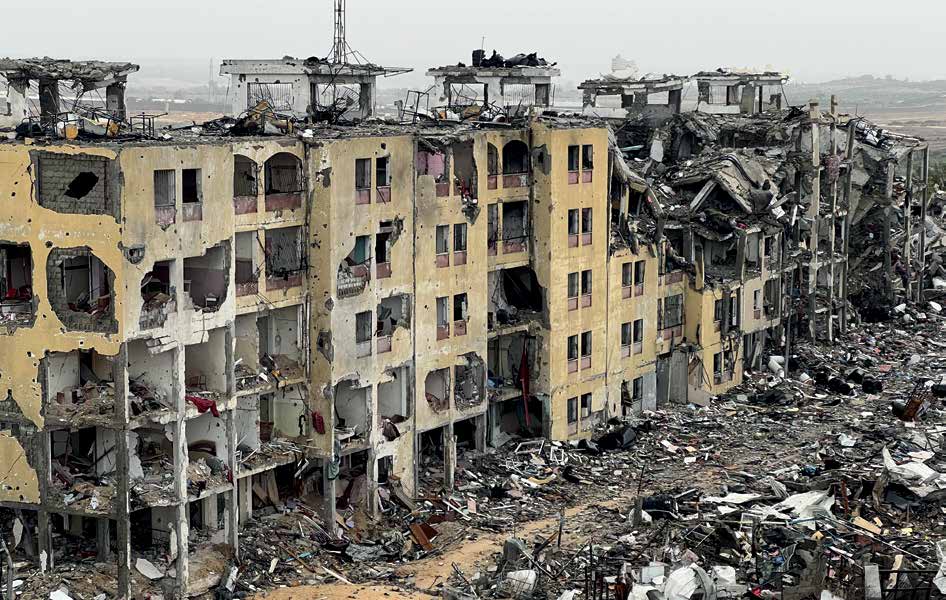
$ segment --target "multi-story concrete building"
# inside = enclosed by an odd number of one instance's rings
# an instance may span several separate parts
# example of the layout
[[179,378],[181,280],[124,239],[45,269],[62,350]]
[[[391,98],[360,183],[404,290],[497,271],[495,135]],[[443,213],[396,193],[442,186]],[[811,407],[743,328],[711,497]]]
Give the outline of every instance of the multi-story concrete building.
[[[163,580],[180,597],[209,585],[191,566],[225,543],[238,553],[240,524],[287,493],[319,505],[325,529],[335,532],[336,510],[378,512],[382,485],[412,495],[452,486],[458,453],[500,445],[510,437],[590,438],[594,424],[675,401],[701,402],[740,383],[744,368],[759,368],[766,343],[781,341],[798,250],[776,208],[779,161],[738,154],[695,157],[662,182],[633,171],[606,123],[545,113],[553,70],[530,59],[523,65],[433,69],[450,100],[444,111],[464,118],[429,118],[408,125],[375,119],[348,121],[345,113],[372,114],[373,74],[358,72],[362,100],[322,124],[317,118],[336,105],[320,87],[325,66],[284,61],[227,61],[224,68],[247,85],[246,113],[197,128],[154,136],[146,115],[137,128],[125,120],[120,91],[111,87],[115,113],[88,111],[73,117],[45,109],[0,147],[0,272],[5,293],[0,305],[0,464],[10,465],[0,478],[0,506],[15,510],[44,569],[68,559],[53,544],[54,532],[94,531],[99,556],[117,555],[119,590],[131,586],[130,566],[139,558],[173,557]],[[273,109],[275,75],[289,69],[312,94],[308,106],[289,101],[286,114]],[[471,112],[451,85],[486,84],[480,106]],[[17,82],[56,77],[40,63],[20,72],[16,62],[7,65]],[[134,66],[116,65],[105,70],[126,76]],[[684,143],[666,147],[680,159]]]

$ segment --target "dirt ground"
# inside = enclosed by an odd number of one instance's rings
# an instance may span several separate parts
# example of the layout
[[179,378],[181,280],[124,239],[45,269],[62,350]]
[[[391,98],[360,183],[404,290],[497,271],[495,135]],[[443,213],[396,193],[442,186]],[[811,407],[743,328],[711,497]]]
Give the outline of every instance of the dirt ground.
[[881,125],[901,134],[921,137],[928,141],[932,152],[937,153],[946,152],[946,114],[939,110],[927,112],[914,109],[900,111],[887,109],[882,111],[867,111],[866,116]]

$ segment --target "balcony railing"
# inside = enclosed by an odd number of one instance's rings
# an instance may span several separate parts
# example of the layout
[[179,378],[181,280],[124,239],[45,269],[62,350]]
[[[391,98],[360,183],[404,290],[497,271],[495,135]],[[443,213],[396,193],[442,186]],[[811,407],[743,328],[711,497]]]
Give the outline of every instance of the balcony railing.
[[376,188],[377,196],[377,203],[387,203],[391,202],[391,186],[380,186]]
[[589,169],[584,169],[581,174],[583,183],[589,183],[593,181],[593,170]]
[[635,355],[644,353],[643,352],[643,345],[642,341],[638,341],[633,343],[633,352]]
[[578,184],[580,180],[580,171],[568,171],[568,184]]
[[592,234],[591,232],[581,233],[581,244],[584,246],[593,244],[592,243]]
[[362,189],[355,189],[355,205],[367,205],[371,203],[371,188],[364,188]]
[[437,268],[444,268],[450,266],[450,257],[449,253],[438,253],[435,258],[435,263]]
[[631,356],[632,354],[632,346],[628,345],[622,345],[621,348],[621,357],[623,358],[627,358]]
[[592,294],[588,294],[586,295],[581,296],[581,307],[584,308],[590,307],[592,304]]
[[463,320],[454,321],[454,337],[467,335],[467,321]]
[[577,310],[579,306],[579,301],[577,295],[572,297],[568,297],[567,302],[568,300],[568,310],[570,311]]
[[391,277],[392,273],[391,262],[381,262],[376,264],[376,277],[379,279],[387,278]]
[[570,248],[579,247],[579,234],[568,234],[568,247]]
[[467,262],[467,253],[464,249],[464,251],[454,251],[453,255],[453,259],[454,265],[465,265]]
[[389,353],[392,349],[392,336],[386,336],[378,335],[377,338],[377,354]]
[[527,172],[524,173],[503,174],[503,188],[511,188],[528,187],[530,184],[530,174]]
[[302,192],[288,192],[286,193],[270,193],[265,196],[265,209],[269,212],[284,210],[293,210],[302,207]]
[[591,356],[582,356],[580,360],[581,360],[580,369],[583,370],[590,369],[591,367]]
[[682,282],[684,274],[683,271],[674,271],[665,274],[665,282],[668,284],[672,284]]
[[302,284],[302,274],[295,274],[285,277],[268,277],[266,280],[266,287],[267,291],[282,290],[294,287],[300,287]]
[[661,335],[663,340],[670,340],[677,337],[681,337],[683,333],[683,324],[671,327],[667,327],[661,330]]
[[370,271],[367,264],[356,264],[345,270],[340,271],[337,276],[337,290],[338,296],[342,298],[354,296],[363,292],[370,280]]
[[622,299],[632,298],[633,294],[633,285],[622,285]]
[[567,369],[568,373],[576,373],[579,369],[579,363],[578,359],[569,359],[568,362]]
[[155,206],[155,213],[156,223],[161,226],[168,226],[176,222],[176,207],[173,205],[163,205],[161,206]]
[[526,248],[526,244],[525,240],[521,239],[515,239],[511,240],[504,240],[503,245],[503,254],[509,254],[525,252]]
[[202,220],[202,203],[182,203],[182,219],[184,222],[193,221],[198,221]]
[[450,197],[450,189],[451,187],[449,182],[438,182],[435,184],[436,190],[436,197]]
[[442,324],[437,326],[437,340],[442,340],[446,339],[450,337],[450,324]]
[[356,341],[356,358],[363,358],[372,355],[372,343],[370,339],[363,341]]
[[499,175],[487,175],[487,188],[490,190],[494,190],[498,189],[498,181]]
[[253,296],[257,295],[259,290],[259,282],[255,280],[254,281],[238,282],[236,284],[236,294],[238,297]]
[[238,215],[241,214],[252,214],[257,212],[257,196],[235,196],[233,199],[234,209],[234,213]]
[[641,283],[640,284],[636,284],[634,288],[634,295],[636,296],[640,296],[644,294],[644,285],[645,284]]

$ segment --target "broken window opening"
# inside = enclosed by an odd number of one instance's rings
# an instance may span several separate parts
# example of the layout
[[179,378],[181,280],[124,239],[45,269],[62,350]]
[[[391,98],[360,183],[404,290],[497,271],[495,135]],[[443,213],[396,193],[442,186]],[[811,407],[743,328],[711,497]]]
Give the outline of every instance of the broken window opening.
[[502,219],[503,253],[509,253],[526,252],[529,232],[528,204],[525,200],[516,202],[502,202]]
[[579,335],[572,335],[567,337],[567,361],[568,373],[573,373],[579,370]]
[[164,347],[158,339],[150,338],[143,340],[135,340],[128,343],[128,375],[130,398],[129,413],[136,416],[145,412],[164,409],[171,410],[174,406],[174,382],[177,378],[173,353],[171,349]]
[[355,205],[365,205],[371,203],[372,173],[371,175],[372,158],[355,159]]
[[633,351],[634,355],[643,353],[644,322],[643,319],[638,319],[633,322]]
[[202,256],[185,258],[183,265],[183,280],[184,292],[190,300],[191,308],[206,312],[213,312],[219,309],[226,299],[228,290],[230,261],[230,249],[228,241],[212,247]]
[[[567,149],[567,169],[570,173],[580,171],[580,145],[569,145]],[[571,177],[569,179],[569,183],[578,183],[578,177],[576,176],[573,181]]]
[[202,219],[202,194],[201,169],[182,169],[182,221],[193,221]]
[[489,257],[497,255],[497,245],[499,238],[499,205],[496,203],[487,206],[487,249]]
[[35,311],[36,307],[33,296],[33,268],[31,248],[29,244],[17,244],[0,242],[0,298],[0,326],[6,327],[8,334],[18,327],[31,327],[35,318]]
[[426,495],[428,489],[431,493],[442,488],[445,462],[446,427],[440,427],[429,431],[421,432],[418,438],[418,455],[420,463],[417,468],[420,478],[419,483],[421,488],[420,492]]
[[455,187],[454,194],[468,200],[478,198],[477,185],[478,181],[477,168],[474,153],[474,144],[472,140],[454,144],[451,149],[454,161]]
[[646,261],[642,260],[639,260],[634,263],[634,275],[635,295],[642,295],[644,291],[646,266]]
[[515,333],[506,335],[500,335],[488,341],[488,385],[491,400],[502,401],[522,394],[523,387],[528,388],[530,381],[537,377],[536,368],[536,349],[535,338],[523,333]]
[[593,224],[592,215],[593,215],[592,208],[581,208],[581,245],[590,245],[592,242],[592,228]]
[[381,422],[388,420],[395,424],[406,421],[411,415],[411,406],[409,376],[406,368],[402,367],[390,371],[392,379],[378,384],[378,409]]
[[[675,336],[682,335],[683,313],[683,294],[677,294],[664,299],[660,330],[668,332]],[[679,332],[675,330],[679,328]]]
[[436,197],[446,197],[450,195],[450,184],[448,175],[449,171],[449,163],[447,155],[441,151],[418,150],[415,159],[415,169],[418,175],[428,175],[434,178]]
[[118,179],[111,171],[118,168],[113,161],[105,158],[81,154],[71,155],[48,152],[38,152],[34,155],[37,177],[37,196],[39,205],[55,212],[66,214],[93,215],[109,215],[119,219],[118,191],[113,188]]
[[292,288],[301,286],[306,268],[306,255],[301,226],[265,230],[266,282],[267,291]]
[[176,172],[173,170],[155,170],[153,174],[154,198],[155,219],[157,224],[163,227],[166,227],[176,222]]
[[467,223],[454,224],[453,233],[453,253],[454,265],[462,265],[467,263]]
[[500,173],[499,154],[496,146],[491,143],[487,143],[487,182],[489,191],[498,189],[498,177]]
[[173,260],[156,261],[149,272],[142,279],[140,289],[143,302],[139,322],[139,328],[144,330],[163,326],[169,314],[174,312],[176,305],[175,290],[172,286],[172,274],[175,264]]
[[578,309],[579,297],[579,272],[573,272],[568,274],[567,283],[567,289],[568,309],[569,311]]
[[568,209],[567,216],[568,247],[577,247],[579,244],[579,209]]
[[112,292],[114,285],[114,273],[87,248],[55,249],[50,252],[47,262],[47,282],[49,301],[60,320],[69,329],[107,333],[117,333],[117,323],[115,319]]
[[441,268],[448,267],[450,263],[449,250],[450,225],[437,225],[435,231],[435,251],[436,255],[435,260],[436,267]]
[[378,279],[391,277],[392,273],[391,254],[392,247],[397,238],[398,231],[395,225],[392,221],[382,221],[379,225],[379,232],[375,236],[375,252],[376,274]]
[[485,398],[484,392],[486,372],[484,362],[476,353],[468,353],[459,357],[463,362],[454,366],[454,404],[457,410],[465,410],[482,405]]
[[235,237],[235,271],[236,293],[237,297],[258,295],[259,290],[259,277],[261,269],[256,263],[254,250],[258,243],[258,233],[254,231],[248,232],[236,232]]
[[372,355],[372,327],[373,323],[371,311],[358,312],[355,316],[355,347],[356,357],[360,358]]
[[522,187],[529,187],[531,179],[529,175],[531,171],[530,167],[529,148],[527,144],[519,140],[511,140],[504,145],[502,155],[503,179],[503,188]]
[[453,318],[454,336],[461,336],[466,335],[467,331],[468,316],[467,293],[461,293],[453,296]]
[[439,297],[436,299],[437,333],[437,340],[441,340],[449,338],[450,334],[450,324],[448,310],[448,305],[449,297]]
[[533,269],[527,266],[522,266],[488,273],[488,286],[489,300],[488,327],[514,325],[542,314],[545,291],[540,285]]
[[378,354],[391,351],[394,331],[398,326],[410,330],[410,296],[406,294],[399,294],[382,299],[377,308],[377,323],[376,327],[377,349]]
[[580,342],[581,340],[581,350],[580,369],[584,370],[591,367],[592,345],[593,336],[591,331],[581,332]]
[[592,306],[592,295],[593,291],[592,280],[592,270],[583,270],[581,273],[581,307],[584,308]]
[[435,370],[429,372],[425,379],[425,397],[429,406],[434,413],[439,413],[449,409],[450,393],[450,378],[449,369],[443,368]]
[[296,209],[301,207],[304,184],[302,169],[302,161],[295,155],[285,152],[280,152],[269,158],[264,164],[265,178],[266,211],[289,210]]

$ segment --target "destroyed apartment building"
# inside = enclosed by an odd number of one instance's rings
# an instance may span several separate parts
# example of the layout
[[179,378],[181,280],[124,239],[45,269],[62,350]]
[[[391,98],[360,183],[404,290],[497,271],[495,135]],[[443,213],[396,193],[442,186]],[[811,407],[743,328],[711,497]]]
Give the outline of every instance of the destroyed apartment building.
[[[344,537],[358,515],[380,516],[394,501],[405,505],[455,487],[462,457],[521,437],[563,442],[591,439],[595,426],[679,403],[701,405],[743,383],[747,371],[787,371],[794,340],[837,341],[851,323],[852,265],[870,252],[884,261],[875,285],[859,280],[856,288],[878,290],[892,307],[895,296],[917,297],[927,285],[925,226],[913,245],[911,202],[926,216],[928,152],[922,140],[900,137],[829,107],[782,108],[781,96],[764,97],[763,86],[780,86],[780,74],[698,73],[701,109],[682,112],[679,90],[691,77],[583,83],[588,104],[597,94],[621,96],[626,116],[574,116],[550,109],[557,67],[532,53],[505,58],[476,51],[471,64],[431,68],[435,91],[409,93],[394,120],[375,115],[376,78],[405,70],[323,59],[225,60],[220,71],[232,78],[233,115],[189,127],[156,129],[153,115],[128,115],[123,84],[136,65],[42,59],[0,61],[8,92],[0,125],[11,133],[0,146],[0,336],[0,465],[0,504],[16,517],[22,555],[44,573],[74,561],[63,540],[115,567],[118,595],[197,596],[229,581],[246,542],[240,529],[293,501],[325,544]],[[854,234],[864,228],[883,234],[882,246],[862,247]],[[906,234],[894,240],[890,225],[901,213]],[[650,93],[667,93],[667,102],[648,105]],[[104,106],[89,99],[107,89]]]

